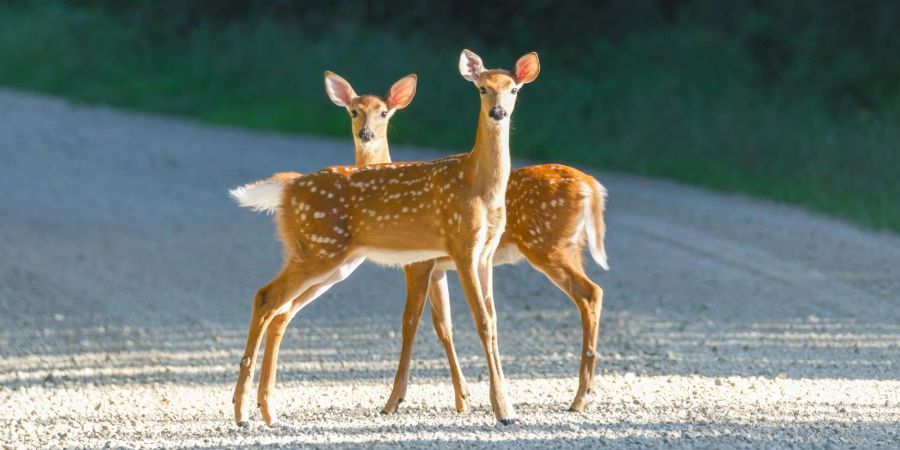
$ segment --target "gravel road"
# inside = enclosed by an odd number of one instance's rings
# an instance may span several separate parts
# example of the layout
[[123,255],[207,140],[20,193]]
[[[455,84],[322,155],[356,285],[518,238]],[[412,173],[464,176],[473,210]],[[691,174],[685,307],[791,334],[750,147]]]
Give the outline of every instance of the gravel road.
[[[366,265],[302,312],[290,326],[280,355],[279,413],[292,428],[269,430],[255,413],[249,430],[234,427],[230,399],[244,340],[252,295],[280,266],[280,252],[270,217],[240,209],[228,199],[227,189],[283,169],[305,171],[353,161],[352,141],[261,133],[127,113],[10,91],[0,91],[0,443],[4,448],[95,447],[314,447],[326,444],[337,448],[712,447],[897,448],[900,430],[900,236],[870,232],[793,208],[661,181],[614,174],[596,174],[610,191],[607,245],[612,272],[590,267],[591,276],[605,288],[597,398],[585,414],[564,412],[576,390],[580,331],[577,311],[563,294],[527,265],[498,268],[495,281],[502,359],[521,424],[497,427],[490,412],[482,352],[457,284],[451,283],[458,350],[473,394],[473,412],[455,413],[446,360],[427,319],[421,325],[407,401],[396,416],[377,413],[388,395],[399,348],[403,289],[402,272]],[[395,147],[395,160],[431,158],[438,152]]]

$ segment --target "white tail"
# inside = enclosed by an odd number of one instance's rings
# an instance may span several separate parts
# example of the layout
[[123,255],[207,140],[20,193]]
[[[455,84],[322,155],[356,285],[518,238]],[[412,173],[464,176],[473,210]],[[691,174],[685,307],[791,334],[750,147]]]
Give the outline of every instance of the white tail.
[[275,213],[279,206],[282,192],[284,187],[283,183],[270,179],[266,179],[230,190],[229,194],[240,206],[271,214]]
[[592,182],[591,194],[585,206],[590,209],[586,211],[585,232],[590,254],[597,264],[601,266],[604,270],[609,270],[604,242],[605,234],[605,223],[604,219],[605,205],[607,197],[607,189],[597,181]]
[[229,195],[241,206],[259,212],[265,212],[268,214],[274,214],[278,210],[285,184],[294,178],[301,175],[297,173],[290,173],[286,172],[276,174],[269,178],[235,188],[229,191]]

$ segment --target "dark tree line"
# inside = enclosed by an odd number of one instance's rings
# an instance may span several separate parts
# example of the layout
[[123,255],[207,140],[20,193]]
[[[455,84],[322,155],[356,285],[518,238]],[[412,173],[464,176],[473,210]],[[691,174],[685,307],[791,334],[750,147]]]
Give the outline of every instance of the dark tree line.
[[776,84],[789,72],[795,79],[812,78],[831,71],[831,89],[857,106],[870,107],[887,93],[895,92],[900,73],[900,2],[892,0],[861,0],[852,2],[837,0],[754,0],[732,1],[710,0],[576,0],[561,2],[554,0],[513,1],[452,0],[448,1],[373,0],[186,0],[170,1],[148,0],[62,0],[74,5],[100,7],[154,35],[176,35],[189,33],[201,27],[239,21],[264,19],[294,23],[302,32],[317,36],[338,29],[378,29],[401,37],[471,45],[475,43],[518,50],[529,49],[566,51],[576,61],[584,54],[590,60],[591,50],[597,41],[614,43],[635,34],[666,27],[705,29],[739,41],[753,58],[759,83]]

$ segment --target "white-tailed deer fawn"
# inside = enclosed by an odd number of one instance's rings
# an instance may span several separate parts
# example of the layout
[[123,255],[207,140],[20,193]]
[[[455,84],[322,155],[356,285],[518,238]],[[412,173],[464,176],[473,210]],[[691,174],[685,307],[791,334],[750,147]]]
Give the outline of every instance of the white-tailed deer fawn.
[[391,163],[387,140],[388,123],[395,111],[407,107],[416,93],[417,79],[415,74],[410,74],[394,83],[385,98],[373,95],[357,95],[349,82],[336,74],[326,70],[325,75],[325,90],[329,97],[336,105],[346,108],[351,118],[351,126],[355,147],[356,165]]
[[[604,207],[606,191],[595,179],[571,167],[551,164],[523,168],[511,171],[507,193],[507,225],[494,260],[495,265],[519,262],[524,256],[534,268],[542,272],[572,300],[579,310],[583,327],[581,367],[579,374],[579,388],[569,409],[580,412],[586,406],[594,388],[594,373],[596,365],[596,348],[602,305],[602,290],[583,273],[582,254],[586,242],[594,260],[604,269],[608,269],[604,247]],[[407,301],[404,313],[401,357],[390,397],[383,412],[395,412],[406,395],[412,349],[419,320],[423,312],[426,294],[430,301],[434,328],[447,353],[455,393],[457,410],[462,411],[467,408],[468,394],[465,380],[460,369],[452,338],[452,326],[446,277],[446,271],[454,269],[449,258],[442,258],[436,262],[422,262],[404,267],[407,281]],[[376,145],[366,145],[357,127],[359,111],[380,100],[345,104],[332,96],[334,103],[347,107],[353,121],[354,139],[356,143],[356,163],[361,165],[390,162],[386,133],[380,134]],[[463,76],[469,79],[471,67],[481,67],[474,54],[464,55],[459,63]],[[352,88],[345,80],[332,74],[326,74],[326,84],[341,85],[343,90],[352,92]]]
[[278,421],[270,398],[274,388],[278,348],[286,326],[295,313],[334,284],[344,279],[366,259],[388,265],[402,265],[448,256],[455,265],[483,347],[489,373],[491,406],[498,421],[507,425],[517,418],[508,397],[496,343],[496,323],[492,295],[492,259],[505,226],[505,197],[510,168],[509,141],[509,116],[515,107],[515,90],[534,79],[540,70],[537,55],[532,52],[520,58],[513,73],[499,70],[477,72],[480,85],[484,87],[474,147],[470,152],[432,161],[359,166],[334,166],[315,173],[280,175],[232,190],[231,194],[242,206],[276,213],[276,223],[284,249],[284,266],[277,277],[258,291],[253,301],[247,341],[233,398],[235,421],[246,426],[249,415],[249,393],[263,330],[267,335],[257,399],[264,421],[271,426]]

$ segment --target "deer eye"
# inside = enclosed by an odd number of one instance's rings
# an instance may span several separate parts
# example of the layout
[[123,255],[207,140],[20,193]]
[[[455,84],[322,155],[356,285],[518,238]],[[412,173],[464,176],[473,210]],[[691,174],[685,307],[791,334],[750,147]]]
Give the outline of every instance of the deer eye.
[[483,95],[487,93],[487,92],[486,88],[482,86],[482,87],[479,88],[480,93]]
[[351,116],[355,118],[359,115],[358,114],[357,110],[351,110]]
[[518,90],[519,89],[515,87],[513,88],[512,88],[510,92],[514,95],[517,94]]
[[381,115],[382,118],[387,118],[388,114],[388,112],[386,111],[382,111],[380,115]]

